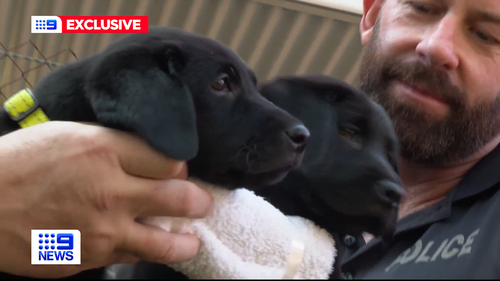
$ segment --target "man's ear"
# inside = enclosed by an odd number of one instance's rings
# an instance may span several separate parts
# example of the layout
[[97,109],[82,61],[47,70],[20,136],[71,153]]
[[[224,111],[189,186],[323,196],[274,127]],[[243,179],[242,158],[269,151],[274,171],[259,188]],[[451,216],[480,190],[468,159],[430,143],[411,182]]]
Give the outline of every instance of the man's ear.
[[107,127],[132,132],[143,138],[154,148],[168,157],[180,160],[190,160],[196,156],[198,149],[198,138],[196,128],[196,116],[191,94],[179,77],[178,72],[183,63],[182,51],[179,46],[159,41],[144,46],[137,44],[109,53],[103,54],[94,65],[85,82],[85,88],[98,122]]
[[379,13],[385,0],[363,0],[363,15],[361,20],[360,25],[361,40],[364,45],[367,45],[372,35],[375,24]]

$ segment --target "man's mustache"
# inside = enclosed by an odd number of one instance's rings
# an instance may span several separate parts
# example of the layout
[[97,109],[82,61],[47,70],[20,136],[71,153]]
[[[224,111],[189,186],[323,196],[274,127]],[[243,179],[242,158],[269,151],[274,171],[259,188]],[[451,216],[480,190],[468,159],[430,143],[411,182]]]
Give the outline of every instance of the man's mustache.
[[452,84],[447,74],[432,67],[430,67],[420,62],[409,63],[396,62],[385,65],[382,72],[384,81],[390,81],[396,79],[401,80],[409,84],[414,84],[420,88],[430,92],[434,97],[443,101],[457,110],[462,109],[466,104],[466,94],[459,89],[459,88]]

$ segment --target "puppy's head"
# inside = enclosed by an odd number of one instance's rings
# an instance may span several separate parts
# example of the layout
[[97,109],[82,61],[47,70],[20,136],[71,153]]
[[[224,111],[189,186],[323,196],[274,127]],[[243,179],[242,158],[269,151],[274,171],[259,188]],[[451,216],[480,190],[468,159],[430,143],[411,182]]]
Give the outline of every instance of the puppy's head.
[[[95,64],[91,79],[87,79],[92,86],[88,88],[89,92],[102,92],[92,98],[98,118],[114,125],[136,132],[162,153],[179,160],[188,160],[189,174],[202,180],[230,188],[245,187],[254,189],[278,182],[291,170],[299,167],[309,135],[307,128],[298,120],[262,97],[258,91],[256,77],[239,56],[222,44],[202,36],[171,28],[150,28],[150,33],[131,35],[110,45],[101,55],[101,59]],[[119,91],[106,85],[119,85]]]
[[390,238],[394,230],[398,205],[404,192],[400,186],[397,164],[398,140],[390,120],[381,107],[369,100],[365,95],[348,84],[331,77],[316,75],[298,77],[282,77],[262,85],[261,90],[262,95],[300,120],[307,126],[311,133],[308,146],[301,167],[287,176],[284,181],[260,194],[269,197],[270,201],[286,213],[305,216],[318,222],[330,230],[347,234],[358,234],[364,231]]

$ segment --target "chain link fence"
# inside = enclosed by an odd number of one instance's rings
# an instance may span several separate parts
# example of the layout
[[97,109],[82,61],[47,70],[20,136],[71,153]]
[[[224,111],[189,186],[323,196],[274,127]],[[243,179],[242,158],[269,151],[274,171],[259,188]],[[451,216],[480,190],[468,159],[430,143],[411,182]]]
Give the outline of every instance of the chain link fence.
[[[2,73],[0,79],[0,98],[2,102],[15,93],[20,90],[27,87],[33,89],[36,84],[50,72],[54,69],[72,61],[79,60],[74,51],[69,46],[54,53],[44,53],[31,39],[18,45],[9,48],[0,41],[0,73]],[[55,61],[61,61],[61,56],[65,56],[63,64]]]

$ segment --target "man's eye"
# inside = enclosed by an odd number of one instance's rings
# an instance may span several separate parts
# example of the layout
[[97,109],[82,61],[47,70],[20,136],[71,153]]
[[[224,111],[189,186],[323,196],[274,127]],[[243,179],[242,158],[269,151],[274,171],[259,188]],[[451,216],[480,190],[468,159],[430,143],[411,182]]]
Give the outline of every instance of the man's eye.
[[491,36],[486,33],[481,31],[476,28],[472,28],[471,31],[471,32],[473,35],[474,36],[480,40],[489,44],[492,44],[499,43],[499,40]]
[[423,13],[427,13],[431,12],[431,8],[429,6],[418,4],[412,4],[412,7],[418,12]]
[[412,1],[408,3],[408,4],[412,10],[419,14],[434,14],[439,13],[439,9],[434,6],[430,4],[423,3],[419,3]]

